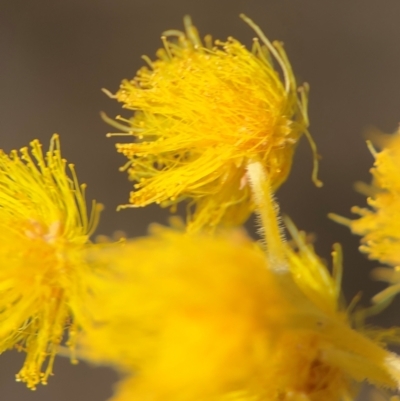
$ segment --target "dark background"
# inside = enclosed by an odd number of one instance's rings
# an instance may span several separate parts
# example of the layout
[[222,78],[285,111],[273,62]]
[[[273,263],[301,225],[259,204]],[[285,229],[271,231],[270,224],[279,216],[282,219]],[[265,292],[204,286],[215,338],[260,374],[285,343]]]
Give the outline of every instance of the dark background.
[[[357,253],[358,238],[353,237],[346,228],[337,225],[326,218],[328,211],[350,216],[351,205],[364,204],[364,198],[353,191],[352,186],[356,180],[368,181],[373,158],[366,148],[363,135],[368,127],[375,126],[386,132],[394,132],[400,120],[400,0],[170,0],[63,0],[44,1],[0,0],[0,147],[7,151],[24,146],[32,139],[39,138],[46,147],[53,132],[61,134],[63,155],[77,166],[80,181],[88,183],[88,199],[94,198],[105,204],[106,208],[98,233],[110,235],[119,228],[133,236],[146,234],[147,225],[153,221],[167,223],[166,213],[155,207],[115,212],[116,205],[127,202],[130,184],[118,168],[125,160],[114,151],[115,140],[104,137],[109,129],[98,115],[103,109],[112,117],[120,113],[120,106],[99,91],[103,87],[115,92],[123,78],[132,78],[143,62],[139,56],[146,54],[152,58],[161,44],[160,35],[165,29],[182,28],[182,17],[189,13],[202,34],[211,33],[214,38],[225,39],[230,34],[249,46],[254,33],[237,17],[242,11],[257,22],[271,40],[283,40],[299,82],[308,81],[311,87],[309,108],[312,133],[322,155],[320,177],[326,183],[322,189],[315,188],[310,179],[312,163],[310,150],[304,138],[296,155],[291,177],[278,193],[282,211],[290,215],[300,228],[317,234],[317,251],[329,260],[331,244],[338,241],[343,244],[345,256],[344,290],[348,301],[362,288],[367,299],[381,286],[370,283],[368,273],[373,264]],[[105,369],[89,367],[82,362],[77,368],[62,358],[55,363],[55,375],[47,386],[32,392],[14,381],[14,376],[21,364],[22,356],[9,352],[0,358],[0,398],[5,401],[104,401],[111,395],[111,387],[116,375]],[[395,306],[383,314],[380,321],[387,325],[400,323]]]

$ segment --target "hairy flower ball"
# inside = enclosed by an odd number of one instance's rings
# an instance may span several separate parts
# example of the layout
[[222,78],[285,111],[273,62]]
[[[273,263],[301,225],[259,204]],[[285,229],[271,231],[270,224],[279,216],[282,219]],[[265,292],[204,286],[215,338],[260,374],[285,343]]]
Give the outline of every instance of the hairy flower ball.
[[[246,17],[242,16],[260,37],[262,44],[255,38],[252,50],[246,49],[240,42],[231,37],[225,42],[213,40],[207,35],[203,43],[189,18],[185,18],[186,33],[174,30],[165,32],[163,38],[164,48],[159,50],[155,62],[145,56],[148,66],[141,68],[133,79],[123,81],[119,90],[114,97],[127,109],[133,110],[134,114],[125,128],[126,134],[134,137],[134,143],[119,143],[116,148],[130,160],[122,169],[127,170],[135,188],[130,197],[131,207],[144,206],[155,202],[164,206],[171,206],[183,200],[188,200],[188,231],[196,231],[200,228],[212,228],[219,224],[238,225],[245,221],[253,210],[254,206],[246,176],[246,166],[249,161],[260,161],[268,172],[274,189],[280,186],[290,171],[293,153],[302,134],[306,134],[312,146],[315,155],[315,147],[308,132],[307,103],[307,86],[302,87],[299,96],[291,68],[281,43],[277,42],[271,44],[256,25]],[[116,127],[121,128],[121,124],[115,123]]]
[[298,252],[286,247],[286,259],[291,272],[277,272],[266,262],[265,255],[258,246],[239,234],[223,237],[189,236],[168,231],[159,236],[130,242],[123,249],[103,251],[92,256],[98,263],[112,266],[115,275],[97,283],[100,296],[91,308],[95,313],[97,325],[87,332],[86,340],[82,346],[82,353],[90,360],[115,366],[126,374],[112,401],[144,400],[163,401],[225,400],[318,401],[339,401],[352,399],[357,387],[356,383],[367,380],[376,385],[394,388],[400,383],[400,361],[395,356],[364,336],[350,328],[345,311],[339,306],[340,269],[336,268],[334,279],[330,276],[327,269],[303,240],[301,234],[296,234]]
[[375,297],[374,301],[381,301],[393,296],[400,291],[400,281],[399,277],[400,265],[400,132],[393,135],[382,135],[375,137],[378,144],[382,146],[382,150],[377,152],[370,146],[371,151],[375,158],[374,166],[371,170],[373,180],[371,185],[359,184],[358,189],[367,195],[368,208],[353,207],[352,211],[360,215],[359,219],[351,220],[334,215],[330,215],[333,219],[350,227],[352,232],[362,236],[360,251],[366,253],[370,259],[377,260],[392,267],[392,269],[375,269],[374,276],[378,279],[386,281],[394,285]]
[[91,217],[88,219],[84,191],[86,186],[78,184],[73,165],[68,165],[69,175],[65,160],[61,158],[58,135],[54,135],[48,152],[44,156],[41,149],[41,144],[36,140],[31,143],[31,151],[27,148],[21,149],[20,154],[13,150],[9,156],[0,150],[0,352],[13,348],[26,352],[26,358],[22,369],[16,379],[27,383],[28,387],[33,388],[40,382],[45,383],[52,371],[52,367],[57,348],[63,338],[66,328],[70,338],[69,346],[73,346],[75,333],[80,323],[73,317],[83,315],[83,300],[87,290],[84,278],[88,268],[82,255],[82,250],[89,241],[89,237],[97,225],[100,206],[93,204]]

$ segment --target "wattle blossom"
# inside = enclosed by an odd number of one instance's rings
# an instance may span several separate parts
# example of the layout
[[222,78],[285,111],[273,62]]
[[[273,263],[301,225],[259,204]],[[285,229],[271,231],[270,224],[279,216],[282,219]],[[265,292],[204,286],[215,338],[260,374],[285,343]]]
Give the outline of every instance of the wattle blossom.
[[24,148],[19,152],[13,151],[8,155],[0,150],[0,352],[14,348],[27,354],[24,363],[16,379],[25,382],[32,389],[39,383],[45,384],[51,374],[55,355],[64,335],[68,335],[68,346],[73,350],[77,332],[85,320],[85,299],[89,292],[85,281],[90,271],[82,251],[89,245],[89,238],[96,227],[101,206],[93,203],[91,217],[88,216],[85,198],[85,185],[79,185],[73,165],[67,163],[61,156],[58,136],[54,134],[48,151],[44,156],[39,141],[31,141],[31,150]]
[[352,211],[361,217],[353,221],[331,213],[331,217],[336,221],[349,227],[353,233],[362,236],[360,250],[368,255],[370,259],[376,260],[383,264],[390,266],[390,268],[383,267],[374,270],[373,274],[376,279],[385,281],[391,284],[388,288],[376,296],[373,300],[378,303],[388,301],[400,291],[400,162],[400,132],[392,135],[380,135],[375,137],[375,141],[380,145],[382,151],[376,151],[370,143],[369,147],[375,159],[371,173],[373,177],[371,185],[357,184],[359,191],[367,195],[368,207],[353,207]]
[[298,88],[282,44],[278,42],[270,43],[259,28],[247,17],[241,16],[259,34],[250,51],[232,36],[225,41],[213,40],[207,35],[203,42],[189,17],[185,18],[185,32],[173,30],[165,32],[163,38],[164,48],[158,50],[156,61],[143,57],[149,65],[139,70],[133,80],[124,80],[114,97],[127,109],[135,111],[132,119],[124,120],[126,125],[106,120],[133,138],[133,142],[117,144],[117,150],[130,159],[122,169],[128,171],[130,180],[135,182],[129,205],[121,207],[138,207],[154,203],[173,208],[179,201],[188,200],[188,231],[214,228],[220,224],[231,226],[239,225],[247,219],[255,207],[246,176],[246,167],[249,162],[260,161],[270,177],[272,188],[276,189],[285,181],[291,168],[293,153],[301,136],[305,133],[314,151],[314,182],[320,184],[316,177],[317,167],[315,146],[308,132],[307,101],[308,85]]
[[[291,248],[280,236],[270,237],[280,231],[275,217],[265,228],[267,252],[239,231],[218,235],[187,234],[164,229],[150,237],[131,241],[116,250],[111,247],[94,252],[90,259],[105,271],[113,272],[104,279],[98,278],[93,285],[99,295],[91,306],[96,324],[88,331],[82,346],[82,355],[89,360],[115,367],[125,375],[111,401],[125,401],[137,399],[194,401],[199,400],[244,400],[339,401],[353,399],[361,382],[366,381],[379,387],[396,389],[400,382],[400,359],[379,343],[352,328],[351,319],[341,301],[341,253],[339,245],[335,245],[333,276],[291,222],[286,222],[294,238],[295,248]],[[372,337],[382,339],[386,332],[377,330]],[[266,198],[265,205],[273,210],[273,203]],[[271,249],[270,244],[276,244],[282,249]]]

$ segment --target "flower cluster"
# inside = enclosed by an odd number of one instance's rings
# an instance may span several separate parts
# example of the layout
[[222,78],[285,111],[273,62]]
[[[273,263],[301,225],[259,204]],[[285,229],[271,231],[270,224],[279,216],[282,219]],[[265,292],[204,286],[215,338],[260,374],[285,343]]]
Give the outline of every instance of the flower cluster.
[[[400,357],[386,347],[400,341],[400,328],[367,330],[361,318],[369,313],[356,314],[345,303],[341,292],[342,256],[340,244],[334,244],[332,272],[317,255],[304,232],[299,232],[289,218],[282,219],[293,240],[287,243],[274,193],[288,175],[296,145],[303,134],[307,136],[314,153],[314,181],[318,185],[316,148],[307,130],[307,85],[299,91],[281,43],[271,43],[249,18],[241,16],[259,35],[250,52],[234,38],[214,42],[208,36],[202,41],[189,18],[185,19],[186,32],[168,31],[163,36],[164,46],[155,62],[146,57],[149,66],[140,70],[132,81],[124,81],[115,97],[135,114],[123,125],[104,116],[107,121],[134,137],[134,142],[116,145],[129,159],[125,168],[136,185],[130,199],[132,206],[144,206],[154,202],[173,207],[184,198],[189,202],[187,223],[173,229],[157,227],[148,237],[93,245],[89,239],[96,227],[101,206],[94,204],[88,217],[84,184],[80,186],[73,166],[62,159],[58,135],[53,136],[49,151],[44,155],[37,140],[19,152],[0,153],[0,352],[14,348],[26,353],[26,360],[16,378],[33,388],[39,383],[46,383],[58,350],[97,364],[112,366],[123,375],[112,400],[195,401],[201,400],[218,401],[345,401],[353,399],[363,381],[395,392],[400,387]],[[378,270],[377,277],[395,283],[377,298],[393,297],[400,287],[396,272],[400,264],[400,134],[385,142],[383,151],[375,154],[374,185],[361,187],[369,194],[370,209],[354,209],[361,217],[354,221],[333,217],[364,237],[362,251],[392,268]],[[240,226],[254,210],[259,216],[261,241],[251,240]],[[67,334],[66,347],[61,347]]]

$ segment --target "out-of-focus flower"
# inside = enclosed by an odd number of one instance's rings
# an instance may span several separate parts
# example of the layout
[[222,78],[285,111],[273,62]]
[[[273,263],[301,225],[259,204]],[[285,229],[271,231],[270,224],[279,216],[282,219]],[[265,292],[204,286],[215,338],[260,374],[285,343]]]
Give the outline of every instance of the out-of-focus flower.
[[376,279],[386,281],[392,284],[389,288],[379,294],[374,298],[374,302],[380,302],[392,297],[400,291],[400,281],[399,277],[400,267],[400,132],[393,135],[379,135],[374,138],[382,148],[381,152],[376,152],[372,145],[369,146],[375,158],[374,166],[371,170],[373,180],[371,185],[358,184],[357,189],[368,196],[367,201],[369,208],[352,207],[352,211],[362,217],[352,220],[331,214],[332,218],[339,223],[349,226],[352,232],[362,236],[360,250],[367,254],[369,258],[391,266],[392,269],[386,268],[376,269],[373,274]]
[[328,269],[324,262],[319,258],[304,232],[299,232],[291,220],[285,217],[285,225],[288,229],[293,239],[291,244],[286,244],[286,255],[288,260],[288,264],[294,280],[305,296],[327,314],[336,317],[343,313],[343,320],[347,322],[347,318],[342,300],[341,288],[342,272],[342,251],[339,244],[334,244],[332,255],[333,263],[332,274],[330,274]]
[[314,153],[314,182],[319,183],[316,177],[317,164],[315,146],[308,132],[307,101],[307,86],[301,87],[299,96],[291,68],[281,43],[277,42],[271,44],[258,27],[246,17],[241,16],[255,31],[262,40],[254,39],[252,50],[248,50],[239,41],[230,37],[226,42],[214,41],[207,35],[203,43],[189,17],[185,18],[186,33],[174,30],[165,32],[163,37],[164,47],[157,52],[157,60],[153,61],[145,57],[149,66],[141,68],[133,80],[125,80],[114,97],[135,113],[125,126],[113,123],[135,139],[133,143],[116,144],[118,150],[130,160],[121,170],[128,170],[130,179],[136,182],[127,207],[144,206],[154,202],[166,206],[172,206],[185,199],[189,201],[188,214],[188,231],[196,231],[201,228],[213,228],[219,224],[236,225],[243,223],[254,209],[254,205],[246,176],[246,166],[251,161],[260,161],[268,173],[273,189],[278,188],[286,179],[291,167],[293,153],[302,134],[306,134]]
[[14,348],[26,352],[26,360],[16,379],[27,383],[28,387],[33,388],[40,382],[45,383],[52,372],[52,367],[57,348],[63,338],[65,328],[69,336],[69,346],[73,348],[77,329],[84,320],[84,299],[88,293],[85,280],[89,268],[84,259],[82,252],[97,224],[101,206],[93,203],[91,214],[88,218],[85,197],[85,185],[79,185],[73,165],[68,165],[70,174],[68,174],[66,161],[61,157],[58,135],[54,135],[48,152],[44,156],[41,149],[41,144],[36,140],[31,143],[31,151],[27,148],[21,149],[20,154],[13,150],[9,156],[0,150],[0,352]]
[[112,266],[115,275],[96,283],[100,296],[92,307],[98,324],[88,331],[82,350],[88,359],[115,366],[126,374],[112,401],[139,399],[191,401],[196,400],[253,400],[330,401],[351,400],[357,389],[357,383],[367,380],[378,386],[396,388],[400,381],[400,362],[396,356],[350,327],[347,315],[338,300],[341,274],[339,249],[336,249],[334,276],[330,276],[327,269],[292,225],[298,252],[283,244],[288,271],[273,269],[260,247],[239,233],[223,236],[186,235],[169,231],[150,238],[128,242],[122,250],[115,251],[111,248],[94,254],[93,259],[98,263]]

